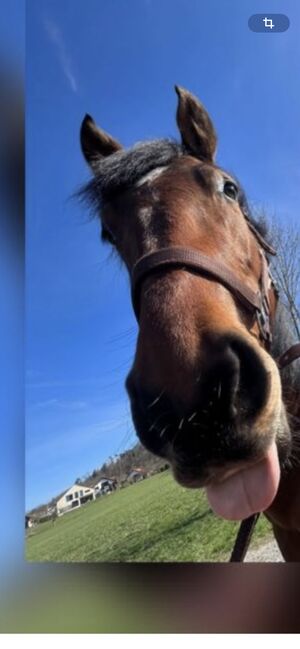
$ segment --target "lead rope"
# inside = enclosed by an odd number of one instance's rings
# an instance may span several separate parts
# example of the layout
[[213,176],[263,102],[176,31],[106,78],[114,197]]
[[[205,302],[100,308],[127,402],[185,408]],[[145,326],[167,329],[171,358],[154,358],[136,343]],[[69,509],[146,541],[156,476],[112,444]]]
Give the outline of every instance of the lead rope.
[[[261,513],[256,513],[245,519],[241,522],[230,558],[229,562],[243,562],[244,560],[250,544],[256,524]],[[278,359],[277,360],[277,364],[280,370],[283,369],[295,360],[300,358],[300,343],[293,346]]]
[[241,522],[230,558],[230,562],[243,562],[249,547],[251,541],[255,526],[260,515],[258,512],[245,519]]

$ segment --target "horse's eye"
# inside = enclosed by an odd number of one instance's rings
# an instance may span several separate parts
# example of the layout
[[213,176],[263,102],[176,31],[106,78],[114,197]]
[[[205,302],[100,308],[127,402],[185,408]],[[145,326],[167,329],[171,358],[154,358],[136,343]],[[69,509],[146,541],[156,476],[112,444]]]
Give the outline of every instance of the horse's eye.
[[231,181],[225,181],[223,190],[226,195],[227,196],[233,200],[237,200],[238,196],[238,187]]

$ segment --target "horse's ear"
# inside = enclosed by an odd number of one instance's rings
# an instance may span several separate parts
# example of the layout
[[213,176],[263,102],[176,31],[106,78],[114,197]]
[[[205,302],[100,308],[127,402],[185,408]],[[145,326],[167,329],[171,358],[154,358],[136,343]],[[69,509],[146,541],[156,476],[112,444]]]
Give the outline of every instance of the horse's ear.
[[89,115],[86,115],[81,124],[80,137],[81,146],[84,157],[93,170],[95,170],[99,158],[108,156],[123,148],[121,144],[99,128],[94,121]]
[[182,141],[185,147],[195,156],[201,159],[206,160],[213,161],[216,152],[217,138],[215,130],[209,115],[200,101],[189,92],[181,87],[175,86],[175,89],[178,96],[177,121],[178,127],[182,137]]

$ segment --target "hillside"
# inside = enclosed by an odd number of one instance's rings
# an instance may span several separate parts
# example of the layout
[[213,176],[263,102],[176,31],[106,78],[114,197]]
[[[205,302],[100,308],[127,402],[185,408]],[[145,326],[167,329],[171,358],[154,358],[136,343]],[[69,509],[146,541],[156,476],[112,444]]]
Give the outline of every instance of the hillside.
[[[119,486],[126,486],[129,473],[136,468],[142,468],[148,475],[152,475],[158,472],[167,466],[166,461],[154,455],[148,451],[138,442],[134,447],[125,451],[119,455],[117,460],[113,461],[107,461],[99,468],[95,468],[90,474],[80,477],[75,478],[72,484],[75,482],[82,485],[91,487],[97,483],[102,478],[116,478]],[[66,489],[72,485],[70,484],[64,491],[54,495],[51,501],[42,504],[34,508],[26,513],[37,519],[42,518],[47,515],[48,508],[54,507],[58,499],[65,493]]]

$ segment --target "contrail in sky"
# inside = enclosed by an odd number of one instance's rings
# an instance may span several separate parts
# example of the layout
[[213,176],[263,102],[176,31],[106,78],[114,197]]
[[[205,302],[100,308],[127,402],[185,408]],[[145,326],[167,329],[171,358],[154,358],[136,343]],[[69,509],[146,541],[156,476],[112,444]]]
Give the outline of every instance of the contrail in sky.
[[47,33],[50,39],[55,46],[60,63],[65,76],[73,92],[75,93],[79,90],[77,84],[72,68],[71,61],[70,57],[67,52],[62,33],[60,29],[51,19],[45,18],[44,21],[44,25]]

